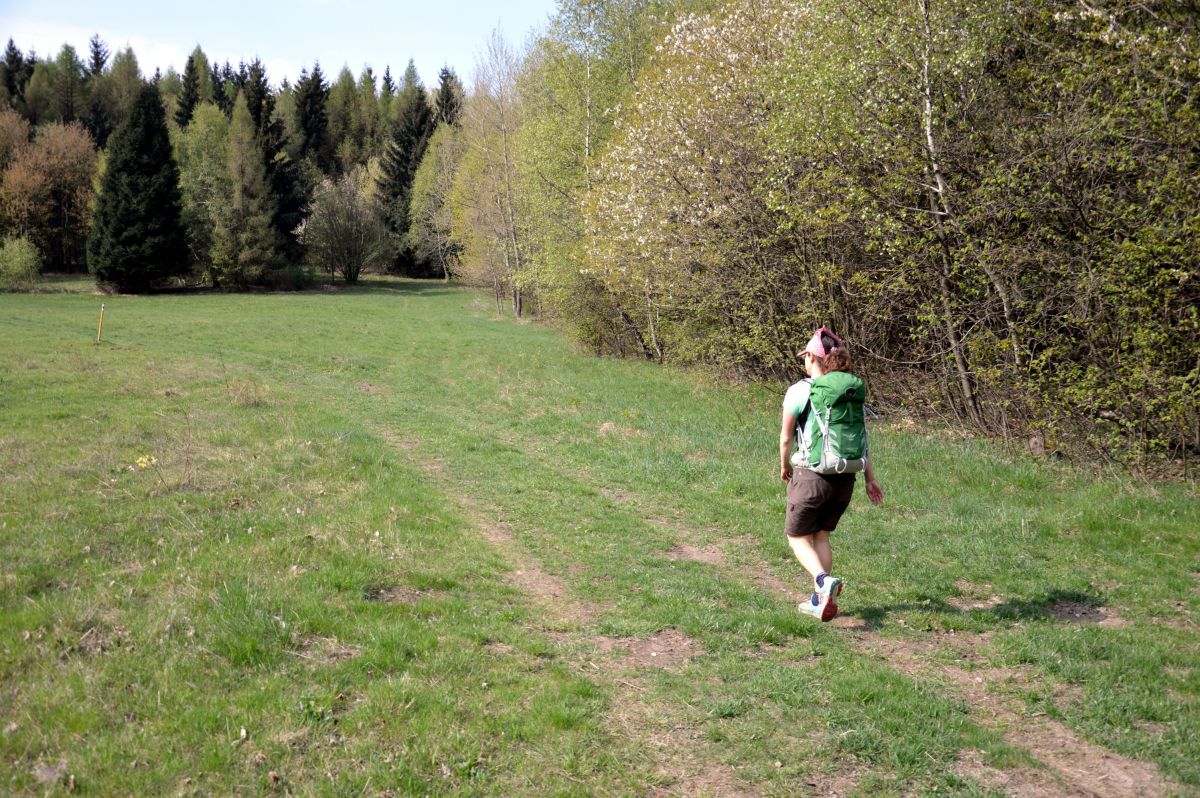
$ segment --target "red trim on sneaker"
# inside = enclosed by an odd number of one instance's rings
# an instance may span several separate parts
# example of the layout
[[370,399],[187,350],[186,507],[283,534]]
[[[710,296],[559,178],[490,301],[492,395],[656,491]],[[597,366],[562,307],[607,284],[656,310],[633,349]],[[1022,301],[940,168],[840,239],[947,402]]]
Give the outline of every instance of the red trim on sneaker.
[[838,606],[831,598],[826,600],[820,618],[821,622],[828,622],[838,615]]

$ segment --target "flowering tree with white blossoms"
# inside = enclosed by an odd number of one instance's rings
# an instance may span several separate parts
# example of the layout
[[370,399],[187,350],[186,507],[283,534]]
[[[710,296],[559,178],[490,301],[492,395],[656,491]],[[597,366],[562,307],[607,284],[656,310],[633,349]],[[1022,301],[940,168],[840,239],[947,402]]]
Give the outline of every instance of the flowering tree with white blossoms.
[[746,359],[784,364],[787,357],[791,291],[778,264],[790,256],[774,215],[762,199],[769,169],[762,137],[772,113],[762,77],[789,44],[804,16],[799,5],[785,0],[741,0],[715,16],[687,16],[676,25],[641,76],[629,106],[620,112],[618,134],[603,157],[585,217],[594,231],[587,268],[601,280],[635,328],[646,353],[657,359],[704,360],[734,366]]

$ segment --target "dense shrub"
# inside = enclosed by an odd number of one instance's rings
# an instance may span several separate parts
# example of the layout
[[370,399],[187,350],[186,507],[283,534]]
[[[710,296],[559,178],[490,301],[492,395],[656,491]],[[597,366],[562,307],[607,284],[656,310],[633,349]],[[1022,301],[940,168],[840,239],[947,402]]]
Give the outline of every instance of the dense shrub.
[[338,273],[348,283],[354,283],[365,269],[386,266],[392,256],[387,229],[372,204],[364,196],[364,177],[360,170],[356,170],[335,181],[327,181],[317,191],[310,214],[304,228],[303,241],[308,253],[309,262],[315,269],[328,271],[331,277]]
[[4,239],[0,245],[0,290],[22,290],[35,286],[40,276],[41,257],[35,245],[24,237],[10,237]]

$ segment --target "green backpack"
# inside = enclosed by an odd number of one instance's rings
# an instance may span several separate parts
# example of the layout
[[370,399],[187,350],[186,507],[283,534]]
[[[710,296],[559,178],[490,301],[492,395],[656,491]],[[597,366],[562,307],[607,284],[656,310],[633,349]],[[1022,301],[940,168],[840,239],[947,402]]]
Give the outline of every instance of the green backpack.
[[821,474],[856,473],[865,469],[868,457],[868,444],[864,412],[865,386],[860,378],[847,372],[834,371],[811,380],[810,400],[802,416],[797,464]]

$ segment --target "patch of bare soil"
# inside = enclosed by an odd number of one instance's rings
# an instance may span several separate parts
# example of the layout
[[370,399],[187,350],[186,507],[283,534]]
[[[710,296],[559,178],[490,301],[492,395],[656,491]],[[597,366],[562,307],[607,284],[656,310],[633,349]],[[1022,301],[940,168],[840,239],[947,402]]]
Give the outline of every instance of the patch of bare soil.
[[562,579],[544,570],[534,561],[526,559],[506,575],[505,582],[531,596],[546,607],[559,619],[575,625],[586,625],[592,623],[598,614],[596,608],[589,603],[571,599],[569,590]]
[[800,565],[795,566],[800,572],[796,579],[785,579],[778,577],[771,573],[766,564],[749,565],[738,568],[736,573],[756,585],[770,592],[787,597],[788,600],[797,603],[810,598],[812,592],[811,579],[808,575],[800,570]]
[[650,762],[656,763],[655,772],[661,785],[644,794],[648,798],[655,798],[707,796],[711,798],[755,798],[760,794],[753,784],[738,777],[736,768],[715,761],[705,754],[712,751],[712,745],[697,726],[684,717],[679,706],[657,702],[650,697],[640,675],[616,680],[619,690],[606,720],[606,725],[614,736],[638,741]]
[[962,753],[954,769],[959,776],[972,780],[985,787],[1008,796],[1021,796],[1021,798],[1056,798],[1074,793],[1064,792],[1064,788],[1048,773],[1024,767],[1006,770],[1001,770],[988,765],[984,762],[982,752],[972,749]]
[[517,650],[511,645],[500,641],[489,641],[484,644],[484,648],[491,653],[503,657],[512,656]]
[[411,604],[427,596],[428,592],[406,587],[394,586],[376,586],[367,589],[364,593],[364,598],[368,601],[372,601],[391,604]]
[[601,637],[596,639],[597,648],[604,653],[617,653],[621,655],[621,663],[627,667],[652,668],[675,670],[684,665],[693,657],[703,653],[703,648],[695,641],[677,629],[669,629],[646,638],[619,638]]
[[960,578],[955,583],[955,587],[960,591],[961,595],[949,598],[946,602],[960,611],[983,610],[989,610],[999,605],[1004,601],[1002,597],[991,592],[991,586],[977,586]]
[[618,427],[614,422],[608,421],[602,424],[597,428],[596,433],[601,438],[610,436],[631,437],[644,437],[647,433],[630,427]]
[[[505,579],[506,583],[531,596],[555,619],[573,624],[584,625],[591,623],[596,615],[596,609],[588,603],[571,599],[569,590],[562,579],[548,572],[536,561],[518,550],[511,530],[502,522],[485,517],[482,513],[465,508],[472,524],[489,544],[498,551],[511,568]],[[424,470],[435,479],[445,477],[445,465],[440,459],[421,463]],[[402,449],[417,448],[413,444],[387,431],[380,431],[381,435],[393,445]]]
[[89,627],[79,638],[70,649],[68,653],[75,653],[94,656],[127,644],[127,635],[125,629],[120,626],[111,626],[101,623]]
[[1056,619],[1073,623],[1095,623],[1101,626],[1111,627],[1126,626],[1129,620],[1119,617],[1115,611],[1108,607],[1098,606],[1076,601],[1063,600],[1051,605],[1048,610],[1049,614]]
[[713,565],[722,565],[725,560],[724,552],[718,547],[711,544],[702,548],[686,544],[677,544],[666,555],[667,559],[679,561],[693,561]]
[[805,783],[809,789],[803,793],[816,798],[844,798],[854,792],[862,778],[863,774],[852,770],[845,770],[826,776],[813,777],[806,778]]
[[839,615],[829,622],[830,626],[857,633],[868,631],[868,626],[865,620],[857,617],[845,615]]
[[68,773],[68,766],[65,760],[60,760],[55,763],[39,763],[33,767],[32,774],[36,782],[40,785],[52,789],[61,782],[65,789],[69,792],[73,792],[75,788],[75,776]]
[[397,449],[406,450],[412,450],[420,447],[418,442],[403,438],[387,430],[378,430],[378,432],[386,441]]
[[989,685],[1010,681],[1026,682],[1030,676],[1019,669],[997,668],[970,670],[954,665],[933,663],[931,656],[941,647],[938,643],[956,637],[951,644],[963,659],[983,659],[972,648],[974,635],[941,635],[935,640],[912,640],[876,639],[867,644],[871,651],[885,658],[889,664],[910,675],[936,675],[947,679],[978,721],[1001,732],[1010,745],[1026,750],[1047,767],[1046,771],[1020,769],[1001,771],[986,767],[978,757],[973,763],[969,756],[960,763],[965,773],[985,784],[1013,796],[1088,798],[1147,798],[1169,794],[1171,786],[1158,772],[1154,765],[1127,758],[1078,737],[1061,723],[1045,716],[1029,717],[1010,709],[1005,700],[988,689]]
[[671,780],[670,784],[656,788],[649,793],[650,798],[743,798],[760,794],[752,785],[739,779],[734,768],[728,765],[715,764],[699,765],[699,770],[685,771],[677,773],[663,771],[661,775]]
[[318,666],[331,664],[353,658],[361,654],[361,648],[342,644],[337,639],[313,635],[303,639],[299,648],[293,654]]

